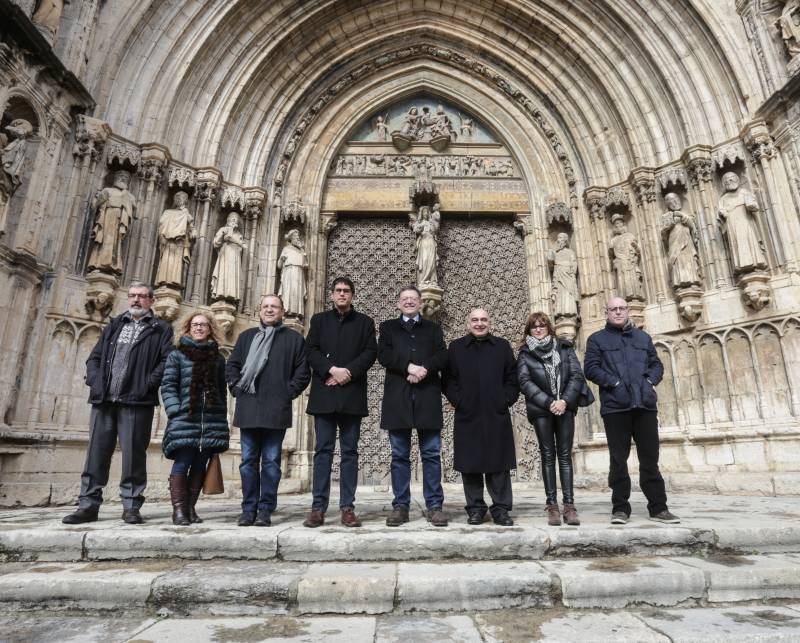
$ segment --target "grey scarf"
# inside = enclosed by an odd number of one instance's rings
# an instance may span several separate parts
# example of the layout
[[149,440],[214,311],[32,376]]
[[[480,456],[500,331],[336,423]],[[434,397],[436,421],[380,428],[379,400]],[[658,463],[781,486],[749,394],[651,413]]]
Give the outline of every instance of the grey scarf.
[[245,363],[238,382],[237,387],[241,392],[255,394],[255,380],[266,365],[269,355],[277,326],[266,326],[262,325],[256,334],[249,348]]
[[556,343],[552,335],[549,335],[541,341],[530,335],[526,337],[526,343],[530,351],[538,354],[542,360],[549,380],[553,397],[558,399],[560,388],[560,364],[561,360],[559,352],[556,349]]

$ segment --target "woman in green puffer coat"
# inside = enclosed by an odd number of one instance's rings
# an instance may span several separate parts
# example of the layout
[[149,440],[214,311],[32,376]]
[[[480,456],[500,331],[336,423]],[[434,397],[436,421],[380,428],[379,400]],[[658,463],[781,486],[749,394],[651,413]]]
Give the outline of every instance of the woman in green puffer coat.
[[213,317],[205,312],[195,311],[180,322],[176,340],[177,349],[171,353],[167,359],[161,386],[161,395],[168,421],[161,447],[166,457],[175,461],[168,481],[173,509],[172,518],[174,525],[185,525],[203,521],[196,515],[195,506],[202,488],[206,469],[212,454],[227,451],[229,444],[229,431],[227,415],[227,391],[225,381],[225,359],[219,351],[216,326]]

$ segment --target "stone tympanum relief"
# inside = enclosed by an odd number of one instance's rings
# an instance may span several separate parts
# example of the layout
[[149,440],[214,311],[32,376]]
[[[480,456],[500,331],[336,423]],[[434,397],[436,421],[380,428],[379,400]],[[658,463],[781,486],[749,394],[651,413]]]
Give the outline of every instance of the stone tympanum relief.
[[280,271],[280,285],[279,294],[282,298],[286,317],[302,318],[304,314],[306,294],[306,288],[305,273],[308,266],[308,261],[304,243],[300,236],[300,232],[296,229],[290,229],[285,236],[286,244],[283,248],[277,262],[277,266]]
[[432,107],[427,105],[420,107],[414,105],[409,108],[398,128],[391,131],[392,142],[397,149],[402,151],[407,149],[413,142],[428,142],[436,151],[443,151],[451,142],[455,142],[457,135],[450,118],[443,105],[439,104],[434,111]]
[[609,254],[616,277],[617,288],[615,293],[629,302],[633,300],[638,301],[644,301],[644,296],[642,283],[641,256],[641,251],[639,243],[634,235],[628,231],[623,214],[615,214],[611,217],[612,227],[612,237],[609,243]]
[[675,193],[669,193],[664,197],[668,211],[662,215],[661,230],[662,236],[667,252],[667,259],[671,284],[679,302],[679,310],[682,316],[689,321],[694,321],[700,316],[702,295],[700,265],[697,247],[697,231],[692,215],[683,212],[680,196]]
[[722,177],[722,184],[724,191],[718,203],[717,218],[728,251],[734,274],[741,289],[744,302],[750,309],[761,310],[770,302],[770,292],[767,284],[768,280],[766,253],[757,228],[756,216],[760,210],[756,197],[752,192],[741,186],[740,176],[736,172],[728,171]]
[[574,339],[579,313],[579,294],[577,280],[578,263],[576,253],[569,247],[570,239],[566,232],[562,232],[557,235],[555,246],[547,251],[547,261],[551,273],[552,283],[551,297],[553,314],[556,322],[557,332],[560,336],[568,336]]

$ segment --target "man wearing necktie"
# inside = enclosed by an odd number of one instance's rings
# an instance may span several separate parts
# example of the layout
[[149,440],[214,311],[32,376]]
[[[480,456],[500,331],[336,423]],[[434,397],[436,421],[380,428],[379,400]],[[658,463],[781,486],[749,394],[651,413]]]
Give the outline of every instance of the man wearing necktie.
[[441,483],[441,431],[443,427],[440,374],[447,366],[447,352],[441,327],[433,322],[422,318],[420,314],[422,302],[420,291],[414,286],[407,286],[399,294],[397,306],[401,313],[399,317],[381,323],[379,330],[378,360],[386,369],[382,406],[381,427],[388,431],[392,451],[391,476],[394,497],[393,510],[385,523],[389,526],[399,526],[409,520],[411,470],[410,466],[411,436],[412,428],[417,430],[423,473],[423,493],[427,509],[427,519],[435,526],[446,526],[448,521],[442,510],[443,494]]

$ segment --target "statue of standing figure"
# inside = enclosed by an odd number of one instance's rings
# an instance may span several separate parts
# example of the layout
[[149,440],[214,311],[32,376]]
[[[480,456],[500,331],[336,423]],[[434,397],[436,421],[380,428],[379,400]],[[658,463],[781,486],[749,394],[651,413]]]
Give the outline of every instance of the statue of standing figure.
[[13,139],[2,148],[2,168],[10,185],[9,193],[13,193],[21,183],[27,143],[27,139],[32,135],[33,129],[32,125],[26,119],[14,119],[5,129]]
[[723,174],[722,183],[725,193],[721,196],[718,206],[718,221],[723,235],[726,239],[733,267],[734,276],[756,270],[763,270],[767,268],[766,254],[757,232],[755,216],[760,210],[754,194],[740,185],[740,177],[733,171]]
[[609,243],[609,254],[612,260],[612,264],[617,276],[617,295],[627,301],[634,300],[644,300],[640,262],[641,252],[639,244],[634,235],[628,231],[622,214],[616,213],[611,218],[613,236]]
[[386,117],[379,115],[375,124],[375,130],[377,131],[377,135],[378,139],[384,141],[388,139],[388,132],[389,128],[388,123],[388,113]]
[[665,202],[669,210],[663,215],[661,233],[668,252],[667,258],[670,271],[672,286],[676,289],[700,285],[701,281],[699,258],[697,248],[697,233],[695,224],[692,216],[683,212],[680,196],[675,193],[668,193],[665,197]]
[[221,299],[238,302],[240,298],[241,270],[242,253],[245,246],[244,238],[239,229],[239,216],[234,212],[230,212],[227,218],[226,224],[217,231],[213,239],[213,247],[219,250],[211,278],[211,293],[212,299],[217,300]]
[[307,256],[304,248],[304,244],[297,229],[293,229],[288,231],[284,237],[287,243],[282,250],[277,262],[277,266],[281,271],[279,294],[283,300],[286,317],[303,317],[306,294],[305,271],[308,266]]
[[128,171],[120,170],[114,173],[112,186],[98,191],[92,201],[91,208],[96,213],[91,234],[91,244],[87,268],[87,273],[95,270],[105,273],[120,276],[123,270],[122,259],[122,250],[123,242],[135,217],[136,207],[135,200],[128,188],[130,183],[131,175]]
[[417,286],[421,288],[427,285],[437,286],[437,267],[438,261],[437,240],[440,223],[439,205],[434,205],[432,210],[429,206],[420,206],[418,216],[412,218],[411,226],[416,236],[417,266]]
[[569,234],[562,232],[556,236],[556,247],[547,251],[547,260],[552,276],[552,300],[554,317],[557,319],[562,318],[573,318],[578,316],[578,308],[579,296],[577,280],[578,263],[576,254],[569,246]]
[[191,259],[191,249],[197,235],[193,222],[193,218],[187,207],[188,199],[188,193],[179,190],[173,197],[173,208],[167,209],[163,212],[160,218],[158,231],[161,256],[155,280],[157,286],[167,285],[180,289],[183,285],[184,266],[188,266]]
[[777,22],[778,27],[790,58],[793,59],[800,54],[800,0],[787,0],[787,1]]

